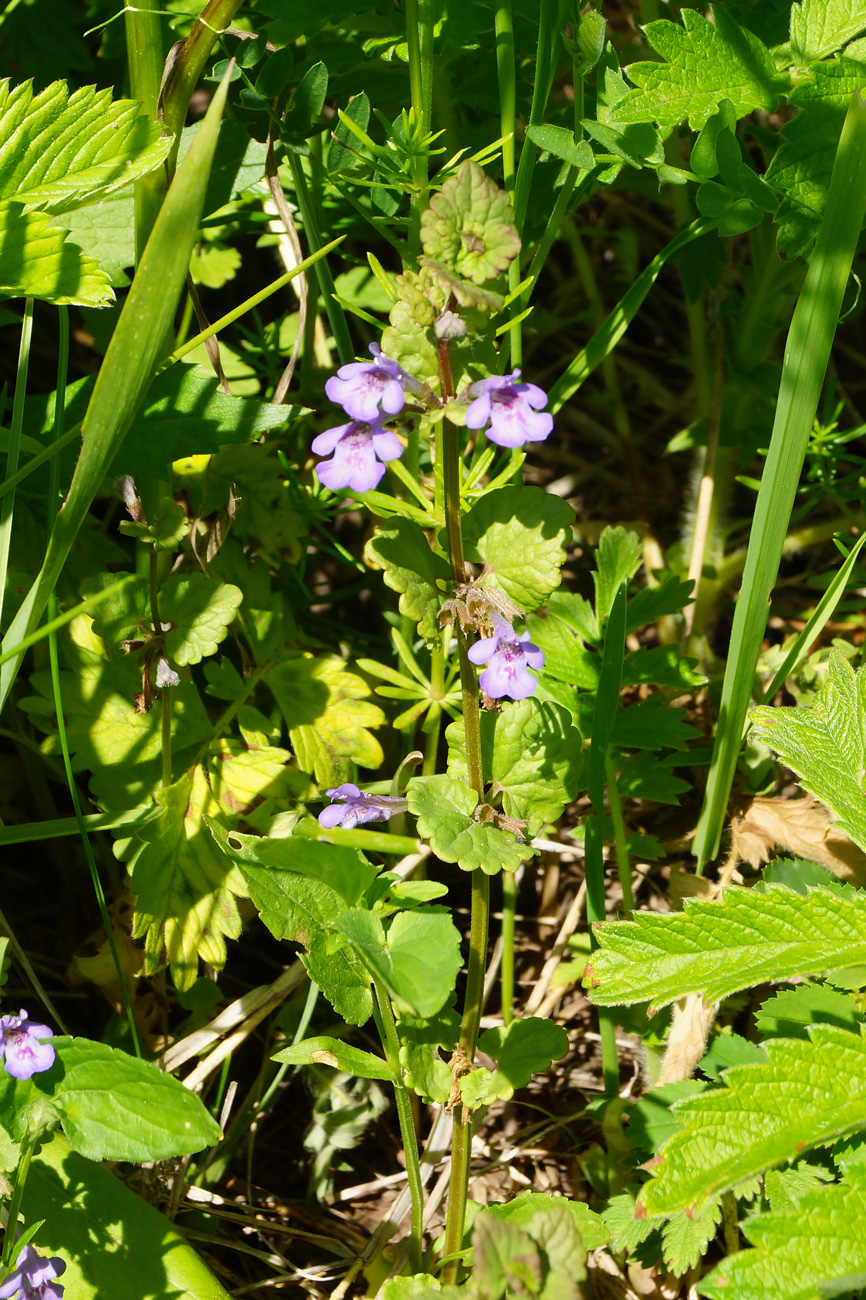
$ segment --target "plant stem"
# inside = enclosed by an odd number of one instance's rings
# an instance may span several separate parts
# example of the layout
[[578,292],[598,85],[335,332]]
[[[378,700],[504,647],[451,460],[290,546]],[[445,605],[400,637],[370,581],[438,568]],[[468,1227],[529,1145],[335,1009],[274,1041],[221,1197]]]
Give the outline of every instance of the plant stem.
[[[335,298],[335,284],[325,257],[315,263],[316,273],[321,293],[341,364],[352,362],[354,350],[344,311]],[[322,242],[305,173],[299,155],[289,151],[288,161],[309,248],[314,255],[322,248]]]
[[514,1019],[513,1005],[514,999],[514,964],[515,920],[517,885],[516,873],[502,872],[502,922],[501,926],[502,948],[500,979],[503,1023],[508,1026]]
[[223,30],[230,25],[243,0],[209,0],[184,43],[163,88],[163,117],[167,130],[175,135],[173,150],[166,164],[169,175],[173,174],[176,164],[180,137],[191,98],[209,57]]
[[14,1190],[11,1194],[2,1252],[2,1266],[7,1270],[12,1262],[15,1249],[17,1223],[30,1164],[37,1144],[28,1133],[24,1141],[17,1170]]
[[605,767],[606,781],[611,817],[614,827],[616,858],[618,875],[621,887],[623,908],[627,912],[632,912],[634,905],[630,868],[630,858],[627,845],[627,833],[622,809],[622,805],[616,782],[616,769],[612,754],[609,749],[605,757]]
[[413,1272],[420,1272],[423,1228],[424,1195],[417,1141],[409,1093],[402,1079],[397,1029],[388,991],[380,981],[373,979],[378,1011],[377,1022],[388,1063],[395,1076],[394,1089],[411,1199],[411,1235],[410,1240],[411,1260]]
[[[140,0],[135,7],[127,8],[124,13],[131,98],[141,103],[143,110],[153,121],[157,120],[159,95],[164,63],[163,40],[159,0]],[[167,190],[168,176],[165,167],[158,167],[134,184],[135,227],[135,254],[137,263],[146,244]]]
[[[161,780],[162,788],[168,788],[172,783],[172,769],[171,688],[167,686],[161,688],[162,696],[161,738],[162,770]],[[158,637],[163,631],[159,613],[158,599],[159,581],[159,557],[154,546],[151,545],[148,560],[148,581],[151,616],[154,632]]]
[[[25,302],[20,341],[6,470],[6,479],[16,474],[19,462],[25,398],[32,332],[34,300],[28,297]],[[2,616],[10,550],[14,509],[14,490],[4,496],[0,505],[0,621]]]
[[[558,5],[557,0],[540,0],[539,19],[539,30],[536,59],[535,78],[529,120],[530,125],[536,125],[540,123],[544,115],[554,75],[554,51],[557,40],[556,24]],[[532,142],[525,142],[522,148],[515,185],[514,198],[515,217],[518,233],[522,232],[527,209],[537,151]]]

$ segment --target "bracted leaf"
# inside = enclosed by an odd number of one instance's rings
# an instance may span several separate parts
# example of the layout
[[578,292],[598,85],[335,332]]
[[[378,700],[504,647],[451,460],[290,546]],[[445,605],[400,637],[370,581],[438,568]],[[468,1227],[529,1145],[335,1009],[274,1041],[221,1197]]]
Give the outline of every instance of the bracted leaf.
[[661,127],[674,127],[686,119],[693,128],[702,127],[724,98],[731,101],[738,118],[758,108],[773,112],[786,79],[779,78],[770,52],[752,32],[739,26],[722,7],[713,7],[713,23],[691,7],[682,9],[682,27],[665,19],[648,23],[644,30],[650,45],[666,62],[639,62],[628,65],[628,77],[637,85],[612,109],[612,120],[621,123],[657,122]]
[[65,230],[55,227],[43,212],[25,210],[21,204],[15,201],[0,203],[0,245],[3,255],[0,271],[0,297],[31,297],[57,305],[106,306],[115,300],[109,278],[94,259],[84,255],[79,247],[68,238]]
[[492,1028],[484,1032],[479,1039],[479,1049],[497,1061],[497,1070],[475,1069],[463,1076],[460,1083],[462,1101],[472,1109],[496,1099],[507,1100],[519,1089],[527,1085],[532,1074],[548,1070],[553,1060],[563,1057],[568,1050],[568,1038],[564,1029],[550,1021],[535,1017],[514,1021],[508,1026]]
[[790,27],[792,51],[797,61],[803,63],[817,62],[840,48],[866,28],[866,11],[861,0],[803,0],[791,8]]
[[36,95],[31,81],[13,87],[8,80],[0,82],[0,200],[16,199],[27,206],[62,212],[126,185],[158,167],[168,155],[172,140],[142,112],[139,103],[127,100],[112,102],[111,91],[85,86],[69,95],[65,82],[54,82]]
[[519,252],[520,240],[515,226],[511,200],[486,174],[476,162],[465,161],[432,199],[421,220],[421,237],[425,255],[442,262],[476,285],[481,285],[503,273]]
[[399,605],[400,613],[417,622],[419,635],[430,641],[438,638],[440,627],[437,616],[445,597],[437,584],[449,582],[450,568],[444,559],[433,551],[421,527],[411,520],[396,517],[377,526],[365,549],[367,564],[382,568],[385,585],[400,594]]
[[766,1062],[733,1066],[725,1073],[725,1087],[711,1089],[675,1105],[675,1116],[683,1126],[663,1146],[651,1164],[654,1177],[642,1189],[639,1200],[650,1215],[667,1214],[683,1208],[701,1209],[712,1197],[773,1166],[798,1157],[805,1149],[866,1127],[866,1038],[826,1024],[809,1028],[809,1039],[769,1039],[763,1045]]
[[574,516],[572,508],[564,500],[538,488],[509,486],[492,491],[483,496],[464,517],[463,526],[466,560],[486,565],[483,582],[502,588],[510,598],[527,611],[534,610],[543,603],[560,584],[562,567],[571,538],[571,526]]
[[348,670],[337,657],[315,657],[311,654],[298,654],[286,658],[268,673],[265,680],[273,693],[288,728],[291,743],[301,769],[314,775],[319,784],[331,788],[348,778],[350,761],[369,768],[379,768],[383,758],[381,747],[368,728],[381,726],[385,719],[382,709],[369,702],[369,689],[363,679]]
[[858,1293],[866,1278],[866,1237],[862,1228],[866,1214],[866,1169],[852,1165],[844,1182],[811,1191],[799,1198],[795,1206],[753,1216],[739,1226],[754,1248],[726,1257],[699,1285],[700,1293],[714,1300],[811,1300],[815,1297]]
[[196,979],[199,957],[219,969],[225,964],[225,938],[239,938],[242,926],[234,896],[246,896],[247,890],[242,874],[216,843],[204,820],[205,813],[215,817],[221,814],[200,766],[154,797],[164,811],[140,830],[132,841],[129,862],[132,891],[138,896],[132,936],[145,938],[145,971],[153,974],[167,957],[176,987],[184,992]]
[[719,900],[686,899],[682,913],[639,913],[633,921],[603,923],[595,930],[600,946],[587,966],[586,977],[593,1001],[603,1006],[651,1001],[655,1009],[689,993],[701,993],[709,1003],[768,980],[783,980],[866,963],[866,895],[847,886],[811,887],[805,895],[773,883],[761,891],[729,886]]
[[810,705],[799,707],[759,708],[752,713],[752,734],[767,744],[799,777],[804,788],[823,802],[835,816],[838,827],[862,848],[866,849],[866,803],[863,792],[866,714],[866,675],[862,669],[856,673],[842,654],[834,649],[830,656],[827,681]]
[[487,874],[495,874],[502,870],[516,871],[522,862],[537,851],[529,845],[523,844],[510,832],[488,822],[484,824],[473,817],[479,798],[465,782],[442,775],[412,779],[407,788],[408,809],[416,818],[420,835],[428,841],[433,852],[444,862],[455,862],[464,870],[473,870],[479,867]]

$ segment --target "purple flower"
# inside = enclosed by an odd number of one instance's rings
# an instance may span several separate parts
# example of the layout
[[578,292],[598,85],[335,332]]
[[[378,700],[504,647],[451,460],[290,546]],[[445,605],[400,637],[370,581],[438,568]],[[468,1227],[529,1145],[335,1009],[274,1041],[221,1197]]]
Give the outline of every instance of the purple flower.
[[[55,1058],[54,1048],[48,1043],[42,1043],[40,1039],[51,1038],[54,1032],[46,1025],[29,1021],[26,1010],[22,1009],[19,1016],[9,1015],[0,1017],[0,1056],[5,1055],[5,1068],[7,1073],[20,1080],[27,1080],[35,1073],[47,1070],[53,1065]],[[0,1299],[4,1293],[0,1290]]]
[[518,635],[507,621],[494,614],[494,634],[475,643],[468,649],[468,657],[475,664],[488,664],[478,680],[482,689],[490,698],[508,697],[514,700],[522,700],[533,693],[537,684],[536,678],[528,672],[528,667],[538,670],[544,666],[544,653],[530,641],[528,631]]
[[466,412],[466,426],[472,429],[485,429],[487,438],[498,445],[513,448],[519,447],[530,441],[541,441],[548,437],[553,427],[553,415],[540,410],[547,404],[547,395],[536,385],[516,382],[521,372],[517,368],[510,375],[494,376],[474,384],[469,392],[476,399],[470,403]]
[[66,1269],[66,1263],[59,1257],[46,1258],[40,1255],[28,1244],[23,1249],[17,1258],[15,1271],[7,1277],[0,1287],[0,1300],[6,1300],[20,1292],[19,1300],[61,1300],[64,1290],[62,1284],[51,1285]]
[[176,687],[180,685],[180,677],[170,666],[164,657],[160,657],[157,662],[155,685],[159,689],[164,689],[168,687]]
[[324,456],[333,451],[332,458],[317,465],[314,470],[321,483],[332,490],[348,487],[358,492],[369,491],[377,486],[386,470],[383,463],[399,458],[402,452],[402,445],[396,435],[379,424],[354,420],[347,424],[330,429],[317,436],[312,443],[312,452]]
[[325,391],[330,400],[342,406],[351,419],[371,423],[379,421],[383,412],[389,415],[396,415],[404,408],[405,388],[420,389],[420,385],[404,372],[397,362],[384,355],[378,344],[372,343],[369,349],[375,359],[372,363],[355,362],[344,365],[326,382]]
[[391,816],[405,812],[409,806],[404,798],[361,793],[360,788],[351,783],[345,783],[341,786],[325,791],[334,802],[319,814],[318,821],[323,827],[330,828],[340,826],[349,829],[367,822],[387,821]]

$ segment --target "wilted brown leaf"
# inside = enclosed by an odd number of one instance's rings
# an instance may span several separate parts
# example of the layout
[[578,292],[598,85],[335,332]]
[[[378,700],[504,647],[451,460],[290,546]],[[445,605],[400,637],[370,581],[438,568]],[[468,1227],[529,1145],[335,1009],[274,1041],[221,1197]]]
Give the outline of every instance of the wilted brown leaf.
[[769,861],[776,847],[796,857],[816,862],[826,867],[841,879],[866,885],[866,854],[833,824],[830,813],[818,800],[808,796],[795,799],[771,798],[755,798],[732,823],[733,844],[739,859],[757,869]]

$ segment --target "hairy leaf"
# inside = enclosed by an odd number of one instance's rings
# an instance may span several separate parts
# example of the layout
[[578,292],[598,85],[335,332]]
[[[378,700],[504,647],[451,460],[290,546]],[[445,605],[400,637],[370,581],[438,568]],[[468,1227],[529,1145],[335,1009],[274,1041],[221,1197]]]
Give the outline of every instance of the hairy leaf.
[[604,923],[596,931],[600,947],[593,955],[585,973],[595,1003],[610,1005],[650,1000],[657,1008],[689,993],[701,993],[710,1003],[763,982],[859,965],[866,962],[866,895],[847,886],[811,887],[805,896],[781,885],[772,884],[760,891],[729,886],[720,900],[686,899],[682,913],[639,913],[633,921]]
[[510,198],[486,174],[479,165],[471,161],[465,161],[432,199],[421,220],[421,236],[425,255],[454,269],[458,275],[478,285],[499,276],[517,255],[520,245]]
[[791,9],[790,30],[792,50],[798,62],[807,63],[817,62],[840,48],[855,36],[866,29],[866,13],[861,0],[803,0],[798,4],[794,4]]
[[419,635],[430,641],[438,638],[440,627],[437,616],[444,599],[443,591],[436,584],[448,582],[451,570],[445,560],[433,551],[421,527],[411,520],[396,517],[377,526],[365,549],[365,557],[369,565],[382,568],[385,583],[389,588],[400,593],[399,605],[400,613],[417,622]]
[[296,1065],[311,1064],[323,1064],[359,1077],[394,1083],[394,1075],[384,1059],[333,1038],[320,1036],[305,1039],[274,1054],[271,1059],[278,1062]]
[[768,1039],[763,1045],[767,1062],[732,1066],[725,1074],[725,1087],[711,1089],[676,1105],[675,1114],[684,1127],[667,1141],[653,1162],[654,1177],[643,1187],[639,1200],[649,1214],[669,1213],[686,1207],[702,1208],[711,1197],[768,1168],[795,1158],[804,1150],[866,1126],[866,1039],[831,1025],[816,1025],[809,1028],[809,1039]]
[[538,488],[509,486],[489,492],[476,503],[464,518],[463,525],[466,560],[488,566],[482,579],[485,583],[499,587],[527,612],[533,610],[543,603],[561,583],[561,569],[571,537],[572,509],[565,501]]
[[755,1026],[763,1037],[807,1037],[807,1026],[816,1023],[828,1023],[853,1031],[857,1030],[862,1022],[855,1001],[851,996],[824,985],[804,984],[792,990],[785,990],[764,1002],[757,1013]]
[[453,992],[455,980],[461,964],[460,935],[447,912],[424,909],[396,914],[386,931],[377,915],[359,908],[344,913],[337,919],[337,927],[350,941],[360,959],[374,977],[384,983],[401,1011],[424,1017],[437,1015]]
[[572,1217],[581,1237],[585,1250],[595,1250],[607,1244],[610,1236],[604,1218],[590,1209],[585,1202],[526,1189],[505,1204],[488,1204],[486,1208],[489,1213],[521,1226],[530,1225],[538,1213],[564,1207]]
[[718,1201],[711,1201],[692,1217],[681,1211],[669,1218],[662,1230],[664,1259],[670,1271],[679,1277],[696,1266],[704,1254],[708,1245],[714,1239],[721,1216],[721,1207]]
[[674,127],[686,119],[693,128],[701,128],[723,99],[731,100],[738,118],[757,108],[772,112],[778,103],[780,83],[771,54],[751,31],[740,27],[722,7],[714,7],[712,24],[696,9],[682,9],[682,27],[665,19],[648,23],[644,30],[649,43],[665,62],[639,62],[628,65],[628,75],[637,86],[613,108],[612,119],[621,123],[654,121],[663,127]]
[[568,1036],[563,1028],[549,1021],[534,1017],[515,1021],[508,1026],[492,1028],[484,1032],[479,1039],[479,1049],[497,1061],[497,1070],[475,1069],[461,1078],[461,1094],[464,1104],[473,1108],[496,1099],[508,1100],[515,1091],[527,1085],[532,1074],[548,1070],[553,1060],[561,1058],[568,1050]]
[[512,833],[489,823],[478,822],[472,815],[478,804],[478,797],[465,783],[445,775],[412,779],[407,788],[408,810],[416,816],[420,835],[428,841],[433,852],[444,862],[455,862],[465,871],[480,867],[488,874],[497,874],[500,870],[515,871],[522,862],[537,851],[519,842]]

